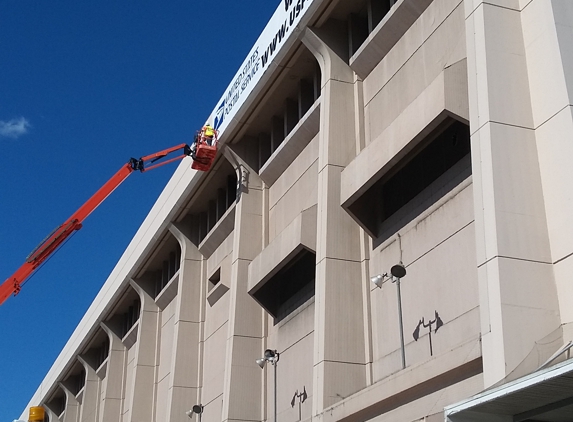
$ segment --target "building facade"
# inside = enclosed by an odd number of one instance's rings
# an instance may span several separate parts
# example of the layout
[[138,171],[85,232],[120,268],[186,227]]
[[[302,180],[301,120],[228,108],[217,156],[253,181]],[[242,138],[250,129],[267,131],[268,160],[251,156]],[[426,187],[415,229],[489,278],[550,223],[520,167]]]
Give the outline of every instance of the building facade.
[[200,418],[203,422],[236,421],[511,421],[520,420],[573,421],[573,361],[568,360],[573,333],[573,221],[573,1],[562,0],[284,0],[208,120],[220,130],[220,154],[207,174],[190,169],[190,158],[184,159],[29,404],[45,406],[51,422],[168,422]]

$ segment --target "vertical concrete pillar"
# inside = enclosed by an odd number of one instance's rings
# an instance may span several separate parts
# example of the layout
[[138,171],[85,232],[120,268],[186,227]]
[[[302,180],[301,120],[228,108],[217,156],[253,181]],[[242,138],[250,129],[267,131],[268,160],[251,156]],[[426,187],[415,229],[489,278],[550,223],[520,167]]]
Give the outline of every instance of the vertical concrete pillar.
[[559,316],[548,235],[543,193],[533,119],[522,25],[522,13],[519,9],[519,1],[506,2],[503,6],[477,0],[466,2],[466,33],[467,43],[473,183],[482,340],[485,385],[490,386],[512,373],[515,377],[536,367],[516,369],[535,346],[535,341],[544,337],[559,327]]
[[156,398],[156,375],[158,363],[158,352],[159,309],[154,300],[144,288],[144,287],[134,280],[130,280],[131,285],[139,295],[141,303],[141,311],[138,323],[138,336],[136,344],[132,346],[137,348],[135,354],[135,364],[132,379],[126,381],[132,383],[132,396],[128,398],[129,402],[130,416],[130,421],[135,422],[152,422],[154,419],[154,414]]
[[81,409],[80,422],[98,422],[99,418],[100,383],[100,380],[96,373],[96,368],[93,368],[82,356],[78,356],[78,359],[84,368],[86,376]]
[[532,103],[533,119],[536,130],[537,145],[547,220],[552,259],[560,307],[561,320],[564,325],[564,341],[573,340],[573,287],[570,281],[570,275],[573,270],[573,226],[570,222],[570,217],[573,213],[573,196],[564,193],[570,191],[570,182],[573,177],[573,80],[573,2],[565,0],[534,0],[524,8],[522,21]]
[[64,384],[60,382],[59,385],[62,390],[65,394],[66,401],[64,415],[61,422],[77,422],[79,417],[80,411],[80,404],[76,398],[74,393],[71,392]]
[[206,286],[202,281],[203,265],[203,259],[196,246],[190,241],[191,235],[190,227],[183,224],[175,223],[169,227],[171,232],[179,242],[181,247],[181,265],[179,271],[179,279],[178,290],[174,322],[174,332],[169,386],[167,401],[167,421],[184,421],[188,419],[184,412],[194,405],[201,403],[200,391],[201,385],[202,351],[202,334],[204,321]]
[[317,261],[316,282],[313,405],[313,415],[319,414],[326,408],[366,386],[366,361],[363,304],[363,283],[360,230],[340,205],[340,176],[343,169],[356,156],[355,104],[354,100],[355,79],[354,74],[348,66],[335,52],[340,46],[333,48],[312,29],[307,28],[302,40],[319,62],[322,74],[319,144],[317,246],[316,257]]
[[102,322],[101,326],[108,336],[110,347],[107,363],[106,375],[103,381],[104,385],[104,394],[102,398],[100,414],[100,422],[119,422],[123,413],[122,409],[122,405],[124,397],[126,348],[120,339],[106,323]]
[[253,421],[262,420],[261,398],[262,394],[262,372],[255,362],[263,352],[263,309],[248,295],[248,265],[261,251],[263,238],[262,225],[263,185],[257,174],[234,153],[235,163],[240,163],[239,191],[236,207],[233,250],[231,268],[230,310],[225,367],[222,421],[247,420]]

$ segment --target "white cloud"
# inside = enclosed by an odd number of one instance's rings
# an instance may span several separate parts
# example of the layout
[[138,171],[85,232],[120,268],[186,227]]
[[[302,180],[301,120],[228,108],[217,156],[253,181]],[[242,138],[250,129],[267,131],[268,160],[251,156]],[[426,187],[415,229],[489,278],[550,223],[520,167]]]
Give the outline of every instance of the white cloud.
[[20,118],[7,121],[0,120],[0,138],[2,137],[11,138],[15,139],[27,133],[30,126],[30,123],[24,117],[20,117]]

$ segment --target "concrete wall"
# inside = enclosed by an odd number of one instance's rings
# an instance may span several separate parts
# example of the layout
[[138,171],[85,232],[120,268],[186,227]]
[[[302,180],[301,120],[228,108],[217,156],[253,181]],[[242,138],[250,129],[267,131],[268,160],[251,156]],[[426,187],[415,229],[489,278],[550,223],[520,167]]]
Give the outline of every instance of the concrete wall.
[[[197,404],[203,405],[202,421],[267,421],[294,422],[300,420],[340,421],[361,420],[392,421],[444,420],[443,407],[536,370],[554,351],[573,338],[572,290],[569,276],[573,253],[572,196],[570,192],[573,121],[573,6],[569,0],[399,0],[371,29],[355,26],[372,18],[377,2],[315,0],[308,16],[245,103],[221,139],[223,150],[212,173],[192,173],[184,160],[84,320],[34,398],[37,405],[65,394],[67,405],[59,420],[141,421],[187,421],[186,410]],[[356,210],[357,205],[377,202],[372,187],[394,175],[442,126],[456,121],[470,128],[470,152],[374,228]],[[294,104],[298,69],[320,68],[319,99],[262,168],[256,163],[268,129],[265,118],[293,112],[280,107]],[[277,292],[294,281],[275,278],[301,250],[314,254],[314,295],[277,320],[264,311],[265,300],[284,300]],[[228,212],[199,245],[193,225],[209,187],[226,180],[225,168],[237,171],[237,198]],[[106,373],[96,374],[88,368],[82,401],[64,386],[101,326],[111,340]],[[181,268],[164,293],[166,304],[150,293],[144,274],[175,238],[181,250]],[[131,288],[142,301],[135,343],[117,337],[109,319],[124,305]],[[369,281],[372,276],[386,273],[399,262],[408,272],[400,281],[387,276],[381,289]],[[279,352],[281,359],[260,369],[255,362],[268,349]],[[364,43],[349,56],[348,36],[364,35]],[[263,300],[256,293],[276,281],[278,287]]]

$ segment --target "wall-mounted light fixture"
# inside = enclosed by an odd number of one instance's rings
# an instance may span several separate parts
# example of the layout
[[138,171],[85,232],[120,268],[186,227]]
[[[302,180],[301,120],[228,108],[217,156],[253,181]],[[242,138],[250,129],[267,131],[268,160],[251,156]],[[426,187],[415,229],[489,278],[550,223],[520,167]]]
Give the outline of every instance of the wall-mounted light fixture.
[[277,364],[279,360],[280,354],[276,350],[266,349],[262,358],[256,359],[256,363],[258,364],[261,369],[264,369],[266,363],[269,362],[274,368],[274,421],[277,422]]
[[405,353],[405,349],[403,329],[402,307],[401,300],[400,280],[407,274],[406,268],[401,261],[400,263],[393,265],[390,270],[390,275],[387,273],[381,274],[371,277],[371,282],[381,289],[384,283],[389,280],[396,284],[397,288],[397,294],[399,318],[399,323],[401,347],[402,368],[406,368]]
[[193,408],[185,412],[188,417],[191,418],[192,418],[193,414],[198,414],[198,421],[201,422],[202,415],[204,407],[202,404],[198,404],[191,407]]

